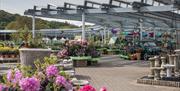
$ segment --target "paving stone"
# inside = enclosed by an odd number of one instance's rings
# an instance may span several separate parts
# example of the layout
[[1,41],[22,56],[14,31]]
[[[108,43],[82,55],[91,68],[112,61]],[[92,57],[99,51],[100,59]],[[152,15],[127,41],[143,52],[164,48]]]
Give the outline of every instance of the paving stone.
[[137,79],[146,75],[148,75],[149,70],[149,62],[145,61],[132,61],[120,59],[120,57],[116,55],[116,56],[111,55],[113,56],[108,56],[102,57],[100,61],[99,62],[99,66],[95,67],[86,67],[76,68],[77,79],[81,79],[90,81],[90,84],[94,86],[95,88],[99,89],[103,86],[107,87],[108,91],[180,91],[180,90],[179,88],[162,86],[157,86],[149,85],[137,84]]

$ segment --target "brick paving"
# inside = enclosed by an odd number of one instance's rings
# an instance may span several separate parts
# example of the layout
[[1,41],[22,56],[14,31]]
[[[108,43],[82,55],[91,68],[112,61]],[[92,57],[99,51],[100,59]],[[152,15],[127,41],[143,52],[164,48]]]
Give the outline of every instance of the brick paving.
[[161,86],[157,86],[138,84],[136,83],[136,79],[141,77],[147,75],[149,71],[148,62],[138,61],[130,61],[121,59],[117,56],[105,56],[107,57],[102,57],[101,61],[100,61],[98,66],[94,67],[84,67],[76,68],[76,73],[78,78],[80,79],[84,79],[89,80],[91,85],[98,89],[103,86],[107,87],[108,91],[180,91],[180,88],[170,87]]

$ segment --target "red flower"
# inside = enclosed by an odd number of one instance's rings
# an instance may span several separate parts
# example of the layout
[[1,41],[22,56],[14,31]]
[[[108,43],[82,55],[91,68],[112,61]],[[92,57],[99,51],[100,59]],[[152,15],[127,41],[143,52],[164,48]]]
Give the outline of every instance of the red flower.
[[93,87],[89,85],[87,85],[83,86],[81,89],[80,87],[80,91],[95,91],[97,90]]

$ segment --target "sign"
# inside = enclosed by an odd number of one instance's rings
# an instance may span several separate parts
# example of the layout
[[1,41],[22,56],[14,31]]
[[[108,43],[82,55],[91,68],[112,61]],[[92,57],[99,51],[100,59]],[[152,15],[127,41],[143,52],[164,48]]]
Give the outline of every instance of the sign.
[[117,37],[111,37],[111,38],[108,44],[115,44],[117,40]]

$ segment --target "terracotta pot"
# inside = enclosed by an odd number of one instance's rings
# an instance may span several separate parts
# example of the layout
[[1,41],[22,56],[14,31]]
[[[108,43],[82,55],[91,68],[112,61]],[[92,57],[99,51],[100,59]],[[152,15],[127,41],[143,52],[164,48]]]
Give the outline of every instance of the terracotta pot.
[[136,53],[137,60],[141,60],[141,53]]
[[136,59],[136,55],[134,54],[131,55],[131,60],[135,60]]
[[4,55],[4,58],[9,58],[9,55]]
[[10,56],[11,58],[15,58],[17,56],[15,54],[11,54]]
[[3,55],[0,55],[0,58],[3,58]]

